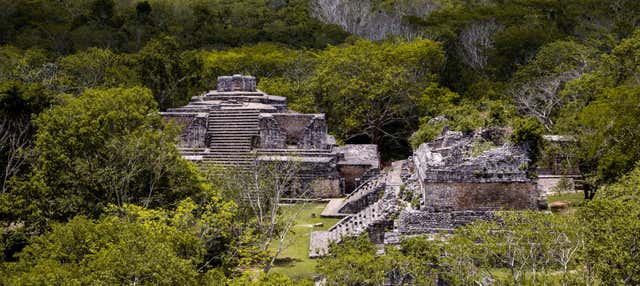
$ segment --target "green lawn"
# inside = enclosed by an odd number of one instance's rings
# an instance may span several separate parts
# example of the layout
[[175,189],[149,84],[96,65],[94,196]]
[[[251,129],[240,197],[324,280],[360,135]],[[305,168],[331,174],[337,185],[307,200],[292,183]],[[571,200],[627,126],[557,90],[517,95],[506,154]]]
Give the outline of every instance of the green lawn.
[[548,203],[556,202],[557,201],[561,201],[569,203],[569,207],[571,208],[575,208],[580,207],[584,200],[584,193],[580,192],[568,192],[557,195],[553,195],[547,197]]
[[[298,215],[294,226],[288,237],[288,246],[282,252],[275,266],[271,271],[284,274],[296,279],[309,279],[314,276],[317,260],[308,259],[309,241],[310,234],[312,230],[327,230],[340,219],[326,218],[321,218],[320,214],[326,205],[326,203],[307,203],[302,211]],[[313,227],[313,224],[322,222],[325,225],[321,227]],[[311,216],[315,213],[315,218]]]

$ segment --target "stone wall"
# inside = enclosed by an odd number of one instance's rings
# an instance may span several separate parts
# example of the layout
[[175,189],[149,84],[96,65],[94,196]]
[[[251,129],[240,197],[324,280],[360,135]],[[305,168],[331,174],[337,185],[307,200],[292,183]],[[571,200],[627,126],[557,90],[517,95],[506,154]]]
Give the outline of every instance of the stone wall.
[[306,125],[303,130],[302,135],[299,139],[297,144],[299,148],[304,149],[324,149],[328,148],[327,141],[327,127],[324,115],[314,115],[311,119]]
[[335,167],[336,157],[315,157],[293,156],[286,156],[277,155],[273,156],[257,156],[257,164],[272,164],[279,161],[284,162],[296,162],[285,164],[286,167],[295,172],[300,188],[297,188],[296,193],[284,194],[288,197],[298,197],[302,195],[317,198],[333,198],[341,196],[343,191],[343,183],[341,178]]
[[450,231],[457,227],[463,226],[478,220],[492,220],[494,217],[494,212],[473,211],[441,212],[409,211],[402,211],[398,218],[398,228],[400,232],[405,235],[410,234],[436,233],[442,231]]
[[180,136],[179,147],[188,148],[205,148],[206,146],[207,123],[208,115],[205,113],[177,113],[173,114],[169,114],[163,115],[163,118],[168,121],[170,120],[184,129]]
[[338,170],[344,179],[345,183],[345,193],[351,193],[358,186],[361,181],[359,180],[367,171],[371,169],[371,165],[339,165]]
[[442,212],[470,210],[475,211],[508,210],[537,209],[537,204],[538,193],[534,183],[526,182],[496,183],[476,183],[472,182],[456,183],[443,182],[441,183],[427,183],[424,188],[423,192],[424,204],[424,209],[429,211]]
[[[557,195],[558,191],[563,192],[574,192],[578,191],[576,188],[576,182],[581,177],[575,176],[551,175],[538,175],[538,187],[540,192],[545,195]],[[567,180],[564,183],[563,180]],[[564,189],[561,187],[565,187]]]
[[275,118],[270,114],[261,114],[259,120],[259,140],[258,144],[257,144],[259,148],[282,149],[287,148],[286,141],[286,134],[283,129]]
[[329,147],[327,143],[327,127],[324,115],[319,114],[274,113],[270,114],[260,114],[260,148],[287,148],[288,145],[295,145],[301,149],[325,149]]
[[343,184],[341,179],[336,177],[325,178],[317,177],[311,180],[310,180],[309,184],[313,197],[322,198],[333,198],[338,197],[342,195],[342,186]]
[[222,76],[218,77],[217,91],[222,92],[241,91],[245,91],[252,92],[256,91],[256,79],[252,76],[234,75],[232,76]]

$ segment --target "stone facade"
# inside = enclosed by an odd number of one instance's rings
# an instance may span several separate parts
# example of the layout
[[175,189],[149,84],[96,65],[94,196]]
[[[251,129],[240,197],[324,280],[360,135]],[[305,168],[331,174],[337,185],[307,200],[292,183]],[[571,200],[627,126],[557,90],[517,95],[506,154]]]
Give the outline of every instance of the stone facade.
[[401,212],[398,219],[399,232],[404,235],[437,233],[443,231],[447,232],[452,230],[457,227],[463,226],[478,220],[490,220],[494,218],[494,212],[478,211],[466,211],[444,212],[430,212],[410,210]]
[[419,209],[408,208],[400,213],[398,221],[398,232],[403,235],[448,231],[476,220],[489,220],[494,218],[494,212],[499,211],[537,209],[541,204],[541,196],[536,181],[529,176],[529,159],[527,154],[521,147],[512,145],[506,142],[507,131],[500,129],[492,129],[480,130],[470,135],[446,130],[433,141],[423,144],[417,149],[406,168],[403,182],[414,195],[421,197]]
[[261,114],[259,124],[260,131],[259,136],[259,141],[255,144],[260,148],[286,148],[287,144],[287,135],[276,119],[270,114]]
[[574,147],[577,141],[574,137],[558,135],[545,135],[543,138],[547,147],[538,165],[536,172],[538,176],[539,188],[542,193],[546,195],[553,195],[562,192],[579,192],[584,191],[584,182],[583,177],[576,163],[577,160],[571,156],[569,152],[563,151]]
[[295,146],[299,149],[329,149],[326,120],[323,114],[309,114],[287,113],[275,113],[271,114],[260,114],[260,136],[257,148],[288,148],[288,146]]
[[256,79],[252,76],[235,75],[233,76],[222,76],[218,78],[217,91],[222,92],[241,91],[245,91],[256,92]]
[[165,120],[173,120],[175,124],[183,127],[184,132],[180,136],[179,145],[188,148],[204,148],[205,146],[207,129],[207,117],[208,117],[206,113],[197,113],[191,114],[169,116],[165,116]]
[[[434,141],[422,144],[414,153],[413,160],[423,199],[423,209],[434,211],[488,210],[532,209],[537,208],[539,195],[537,191],[536,182],[530,179],[528,173],[529,158],[523,148],[506,144],[499,146],[491,145],[502,141],[495,134],[500,132],[492,130],[483,130],[471,135],[464,135],[459,132],[446,131]],[[484,146],[490,146],[488,150],[476,149]]]
[[[345,189],[345,174],[350,182],[357,179],[352,172],[346,173],[341,172],[342,167],[358,166],[362,176],[367,170],[379,168],[377,149],[374,144],[360,149],[359,155],[371,159],[366,162],[355,161],[350,155],[345,156],[342,147],[337,145],[334,138],[327,134],[327,126],[324,114],[302,114],[289,110],[286,98],[266,94],[256,89],[256,80],[253,76],[234,75],[218,77],[217,89],[192,98],[188,105],[169,109],[161,115],[167,120],[171,120],[184,128],[180,138],[179,148],[185,158],[204,164],[214,164],[230,168],[253,169],[258,164],[281,160],[300,162],[298,175],[304,187],[312,187],[314,197],[339,197],[352,189]],[[345,150],[353,150],[351,146]]]
[[538,196],[534,184],[526,182],[500,182],[496,183],[492,182],[485,183],[469,182],[438,182],[425,184],[423,210],[432,212],[473,211],[519,210],[537,208],[537,200]]

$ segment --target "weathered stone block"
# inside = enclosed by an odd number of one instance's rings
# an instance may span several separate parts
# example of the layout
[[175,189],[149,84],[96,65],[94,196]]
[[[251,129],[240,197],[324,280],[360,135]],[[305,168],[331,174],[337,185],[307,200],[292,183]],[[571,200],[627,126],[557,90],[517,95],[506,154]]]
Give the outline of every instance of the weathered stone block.
[[237,74],[232,76],[222,76],[218,77],[217,91],[222,92],[241,91],[256,92],[256,81],[255,77],[251,76],[245,76]]

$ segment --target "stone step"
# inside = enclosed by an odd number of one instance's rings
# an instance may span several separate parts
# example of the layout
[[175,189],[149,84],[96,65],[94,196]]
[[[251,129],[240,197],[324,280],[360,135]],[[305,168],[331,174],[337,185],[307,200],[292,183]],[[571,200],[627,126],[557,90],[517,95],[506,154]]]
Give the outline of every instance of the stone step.
[[246,139],[250,138],[257,135],[257,133],[255,132],[244,130],[232,130],[226,132],[222,131],[222,132],[211,133],[209,138],[230,138],[234,137]]
[[212,146],[211,144],[212,153],[218,153],[227,150],[236,150],[245,152],[249,152],[251,147],[249,146],[251,145],[227,145],[213,144]]
[[223,148],[212,148],[212,151],[208,153],[203,154],[203,156],[207,156],[219,154],[234,155],[250,156],[257,157],[247,148],[234,148],[236,149],[230,148],[225,148],[222,146]]
[[205,155],[221,153],[232,154],[238,153],[237,154],[253,155],[254,154],[250,151],[252,150],[243,150],[224,148],[220,148],[222,149],[215,150],[215,153],[213,149],[211,152],[205,153],[203,154]]
[[252,118],[209,118],[209,120],[208,120],[210,124],[223,123],[233,123],[231,122],[247,123],[257,124],[260,122],[256,119]]
[[251,126],[257,128],[260,126],[257,122],[240,121],[234,122],[236,121],[212,121],[214,122],[209,122],[208,127],[224,127],[226,128],[230,126]]
[[258,116],[261,112],[257,110],[250,110],[245,111],[239,110],[213,110],[215,111],[211,111],[210,115],[218,115],[222,116],[229,115],[248,116]]
[[257,159],[253,156],[245,155],[247,156],[245,156],[241,154],[225,154],[221,153],[219,154],[215,154],[205,155],[204,154],[203,159],[212,158],[233,158],[245,160],[253,160]]
[[215,142],[225,143],[234,142],[240,142],[244,143],[251,144],[251,136],[239,136],[235,135],[237,136],[229,136],[211,137],[209,141],[210,143]]
[[229,149],[219,148],[221,149],[216,149],[212,151],[211,155],[205,155],[208,156],[223,155],[223,154],[230,155],[234,155],[238,154],[247,153],[251,150],[247,148],[244,149],[240,148],[233,149]]
[[210,145],[211,147],[218,146],[240,146],[244,148],[245,147],[251,147],[251,142],[248,140],[226,140],[228,141],[220,140],[212,140],[210,141]]
[[251,126],[257,128],[259,125],[257,123],[247,122],[215,122],[217,123],[213,123],[209,124],[209,127],[223,127],[227,128],[231,126]]
[[260,127],[248,124],[220,124],[218,125],[210,125],[207,129],[208,132],[212,132],[223,133],[227,131],[251,131],[257,133],[258,133]]
[[207,131],[211,132],[213,136],[214,135],[230,133],[245,133],[258,134],[258,130],[255,128],[221,128],[217,127],[219,128],[209,128]]
[[251,157],[225,156],[218,156],[214,155],[212,156],[207,156],[203,157],[203,160],[209,160],[207,159],[216,160],[224,160],[222,161],[229,160],[236,160],[244,162],[255,161],[255,158]]
[[211,137],[210,140],[212,142],[223,142],[221,143],[228,142],[246,142],[250,143],[251,141],[251,136],[236,136],[232,137],[228,136],[214,136],[216,137]]
[[210,158],[217,157],[221,158],[225,157],[234,158],[240,158],[255,159],[256,157],[251,154],[246,152],[242,152],[238,151],[239,152],[221,152],[211,153],[204,155],[203,154],[203,158]]
[[208,141],[212,144],[217,143],[215,144],[225,145],[229,145],[233,146],[237,144],[244,145],[251,145],[251,137],[213,137]]
[[227,114],[224,115],[220,114],[212,114],[208,117],[210,121],[211,119],[220,120],[227,120],[240,119],[253,120],[258,121],[259,119],[257,114],[255,115]]
[[255,167],[255,162],[253,161],[239,161],[231,159],[206,159],[208,160],[203,160],[203,162],[208,162],[217,164],[234,165],[254,165]]
[[223,132],[213,133],[209,134],[209,139],[216,138],[226,138],[224,139],[233,138],[246,139],[250,139],[255,136],[257,136],[257,134],[253,132],[240,130],[235,130],[237,131],[232,131],[227,133]]
[[259,123],[255,121],[251,120],[210,120],[208,126],[220,126],[235,125],[239,125],[243,126],[246,125],[250,125],[259,126]]
[[259,122],[252,120],[245,120],[241,119],[233,120],[225,120],[219,119],[221,120],[209,120],[209,125],[214,125],[231,124],[244,125],[248,125],[252,124],[257,126],[258,124],[259,126]]
[[[240,136],[227,136],[225,137],[214,137],[210,138],[209,142],[211,143],[215,143],[216,142],[224,144],[225,143],[234,143],[251,144],[251,137],[249,136],[242,137]],[[222,139],[227,139],[225,140],[220,140]]]
[[250,145],[238,145],[240,144],[232,145],[211,144],[212,153],[215,153],[227,150],[236,150],[245,152],[249,152],[251,147]]
[[207,130],[207,132],[222,133],[236,131],[249,131],[253,132],[257,134],[259,130],[259,128],[255,126],[249,125],[230,125],[226,126],[220,125],[218,126],[210,126]]
[[246,153],[245,154],[239,153],[228,153],[220,152],[222,153],[210,154],[204,155],[203,158],[226,158],[224,157],[233,158],[253,159],[255,159],[256,158]]

